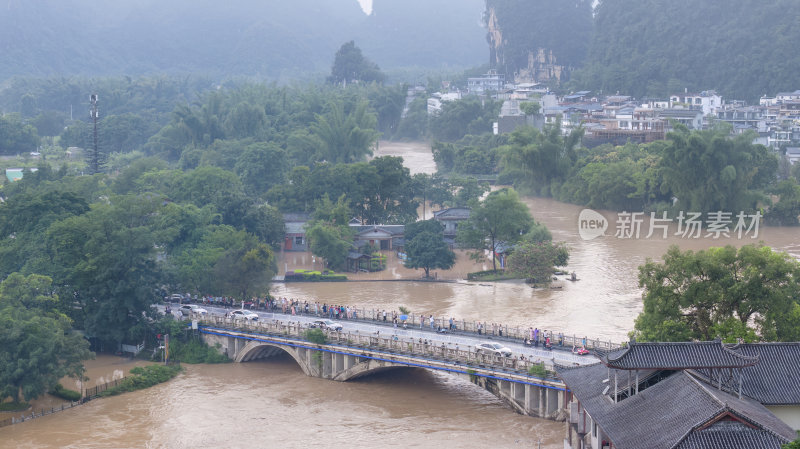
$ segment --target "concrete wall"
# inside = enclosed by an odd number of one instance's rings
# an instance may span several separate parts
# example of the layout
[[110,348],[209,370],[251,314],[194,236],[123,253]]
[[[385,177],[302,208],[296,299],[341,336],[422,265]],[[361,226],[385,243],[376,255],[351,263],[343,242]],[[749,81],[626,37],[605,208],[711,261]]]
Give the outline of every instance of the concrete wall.
[[800,406],[766,406],[767,409],[791,427],[794,431],[800,431]]

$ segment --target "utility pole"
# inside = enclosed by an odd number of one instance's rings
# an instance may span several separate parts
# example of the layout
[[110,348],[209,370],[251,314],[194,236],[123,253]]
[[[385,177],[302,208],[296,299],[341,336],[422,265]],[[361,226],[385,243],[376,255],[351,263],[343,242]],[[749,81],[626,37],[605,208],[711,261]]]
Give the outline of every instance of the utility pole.
[[91,108],[90,112],[90,116],[93,122],[93,150],[89,160],[90,168],[90,173],[93,174],[99,173],[100,164],[99,162],[98,139],[98,110],[97,106],[98,96],[97,94],[91,94],[90,97]]

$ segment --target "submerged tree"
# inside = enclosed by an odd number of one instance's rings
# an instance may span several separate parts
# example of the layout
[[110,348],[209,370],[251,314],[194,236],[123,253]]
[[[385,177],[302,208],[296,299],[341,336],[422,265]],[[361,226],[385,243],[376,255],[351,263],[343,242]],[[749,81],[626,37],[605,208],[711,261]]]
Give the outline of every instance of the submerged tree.
[[499,243],[512,244],[520,240],[528,231],[533,224],[533,220],[525,204],[521,202],[517,193],[513,189],[505,188],[489,194],[483,201],[472,208],[469,219],[458,228],[456,240],[462,246],[480,251],[489,250],[492,255],[493,270],[497,270],[495,254]]
[[425,272],[425,277],[430,278],[430,269],[451,269],[455,263],[455,255],[443,239],[443,226],[437,221],[432,219],[409,224],[405,229],[406,244],[405,249],[408,256],[405,266],[409,268],[422,268]]
[[515,247],[508,258],[507,266],[509,271],[515,274],[523,277],[537,284],[549,284],[556,270],[555,267],[567,265],[569,254],[567,247],[563,242],[554,244],[552,241],[542,241],[540,242],[525,242]]

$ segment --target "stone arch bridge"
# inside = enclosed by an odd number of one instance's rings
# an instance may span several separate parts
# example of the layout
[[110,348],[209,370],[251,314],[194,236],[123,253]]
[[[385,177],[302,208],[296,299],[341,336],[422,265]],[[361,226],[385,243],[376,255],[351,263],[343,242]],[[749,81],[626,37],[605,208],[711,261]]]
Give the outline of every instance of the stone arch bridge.
[[298,323],[265,322],[253,323],[238,323],[216,317],[209,317],[198,325],[199,332],[206,343],[222,352],[237,363],[267,358],[284,352],[294,359],[306,375],[338,381],[346,381],[389,369],[422,368],[446,372],[464,378],[497,396],[518,413],[554,420],[564,420],[570,394],[561,381],[554,378],[533,376],[527,372],[531,364],[507,358],[476,353],[470,349],[462,350],[394,337],[345,333],[332,331],[326,332],[326,344],[312,343],[304,338],[305,327]]

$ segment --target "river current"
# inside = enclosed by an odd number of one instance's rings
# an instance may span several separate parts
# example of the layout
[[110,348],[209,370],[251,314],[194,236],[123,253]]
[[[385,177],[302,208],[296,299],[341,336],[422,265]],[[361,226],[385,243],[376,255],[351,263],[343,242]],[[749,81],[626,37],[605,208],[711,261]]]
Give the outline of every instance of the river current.
[[[186,372],[170,382],[146,390],[94,401],[74,409],[0,429],[0,447],[72,447],[77,448],[170,447],[244,447],[286,448],[321,447],[366,447],[561,448],[565,424],[517,415],[490,394],[462,380],[444,374],[415,369],[391,371],[345,383],[306,377],[289,357],[244,363],[209,366],[185,365]],[[636,268],[649,258],[658,260],[672,244],[694,250],[729,244],[738,246],[759,241],[800,258],[800,229],[760,227],[758,238],[688,238],[677,235],[674,223],[665,239],[660,235],[645,238],[649,221],[644,221],[640,238],[615,238],[616,213],[601,212],[610,225],[604,236],[589,241],[580,238],[577,220],[583,208],[547,199],[524,198],[534,218],[548,226],[556,241],[565,241],[571,250],[568,272],[575,272],[579,281],[558,280],[552,289],[533,289],[521,282],[469,283],[389,282],[399,278],[418,278],[423,273],[405,269],[390,258],[388,270],[380,274],[355,276],[361,281],[329,284],[274,284],[273,295],[369,308],[393,310],[402,305],[417,313],[547,329],[618,342],[626,339],[642,306]],[[380,142],[380,155],[403,155],[412,173],[434,170],[429,147],[424,144]],[[129,364],[106,355],[90,363],[90,384],[114,371],[130,369]],[[468,272],[490,267],[490,262],[475,264],[461,253],[455,270],[438,272],[440,279],[456,280]],[[297,267],[312,268],[314,262],[308,254],[290,253],[281,255],[281,271]],[[104,370],[91,367],[100,363]]]

